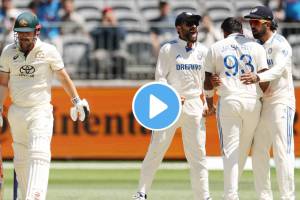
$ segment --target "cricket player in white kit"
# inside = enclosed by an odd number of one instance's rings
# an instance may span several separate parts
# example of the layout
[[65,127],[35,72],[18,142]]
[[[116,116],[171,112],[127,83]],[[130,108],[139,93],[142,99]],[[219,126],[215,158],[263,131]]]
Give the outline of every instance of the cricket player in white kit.
[[[17,174],[17,178],[22,194],[22,199],[27,200],[42,200],[46,199],[49,172],[51,156],[50,149],[50,145],[53,129],[53,108],[50,103],[51,99],[51,82],[54,74],[58,77],[63,87],[72,100],[74,106],[71,110],[71,116],[73,120],[77,120],[77,116],[82,121],[88,116],[89,108],[87,101],[80,99],[73,83],[64,69],[64,65],[61,57],[55,47],[39,40],[38,36],[41,28],[36,16],[28,11],[19,15],[16,20],[14,25],[15,37],[15,43],[6,46],[2,52],[0,63],[0,103],[2,109],[7,92],[8,87],[12,103],[8,111],[8,119],[13,137],[14,163],[15,170]],[[1,113],[0,121],[2,126],[3,119]]]
[[244,163],[248,155],[256,127],[259,121],[261,106],[260,98],[262,97],[263,93],[258,84],[248,85],[244,85],[240,80],[240,75],[248,71],[255,72],[261,71],[267,68],[266,55],[263,47],[254,41],[244,36],[241,22],[231,17],[224,20],[221,26],[224,33],[224,39],[213,44],[209,50],[204,64],[205,70],[205,90],[208,107],[213,110],[213,86],[210,80],[212,75],[217,75],[220,77],[222,84],[216,88],[219,97],[218,101],[217,114],[218,129],[221,148],[223,157],[224,177],[224,200],[235,200],[239,199],[238,194],[238,188],[239,174],[242,169],[242,163]]
[[205,123],[202,115],[204,111],[204,97],[202,101],[200,97],[202,95],[204,75],[203,65],[205,57],[207,53],[207,48],[201,44],[197,42],[197,38],[198,32],[197,28],[202,16],[184,12],[177,16],[175,23],[176,28],[179,35],[179,39],[175,41],[168,43],[161,47],[156,68],[156,72],[155,77],[156,81],[164,82],[174,87],[181,97],[183,102],[182,112],[178,121],[171,127],[163,131],[153,131],[151,141],[149,148],[142,165],[139,183],[138,192],[133,198],[141,200],[146,199],[155,174],[171,142],[177,128],[181,127],[185,155],[190,166],[190,171],[191,183],[195,200],[206,200],[211,199],[209,192],[205,145],[206,139]]
[[267,61],[270,69],[260,74],[252,73],[246,73],[241,78],[246,84],[260,82],[270,81],[270,84],[263,97],[263,106],[259,125],[255,134],[252,155],[255,180],[255,187],[260,199],[265,200],[273,199],[270,183],[269,154],[270,147],[272,146],[276,166],[277,180],[279,188],[281,200],[295,200],[294,170],[294,150],[293,125],[295,110],[295,98],[292,74],[292,49],[287,40],[276,32],[277,25],[273,18],[272,12],[268,7],[258,6],[251,10],[250,14],[245,16],[246,19],[250,19],[249,22],[252,30],[253,36],[261,42],[267,54]]

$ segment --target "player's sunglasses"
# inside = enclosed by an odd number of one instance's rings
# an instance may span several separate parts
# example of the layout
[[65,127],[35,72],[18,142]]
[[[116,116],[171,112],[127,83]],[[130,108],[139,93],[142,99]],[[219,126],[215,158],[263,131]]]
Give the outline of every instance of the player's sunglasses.
[[197,26],[199,26],[199,21],[193,20],[189,20],[191,21],[186,21],[185,24],[186,26],[190,27],[194,25]]
[[270,21],[262,19],[250,19],[249,22],[250,25],[255,25],[253,26],[264,24]]

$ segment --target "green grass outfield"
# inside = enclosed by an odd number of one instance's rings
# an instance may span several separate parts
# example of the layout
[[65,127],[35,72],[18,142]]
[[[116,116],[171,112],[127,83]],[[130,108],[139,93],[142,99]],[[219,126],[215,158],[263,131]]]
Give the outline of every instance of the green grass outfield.
[[[47,199],[50,200],[129,200],[135,192],[138,183],[139,169],[51,169]],[[149,194],[149,200],[193,200],[189,179],[189,171],[186,169],[160,169],[156,175],[152,189]],[[251,171],[245,171],[240,184],[240,200],[254,200],[255,196],[253,182],[253,177]],[[210,188],[212,196],[214,200],[220,200],[223,192],[222,171],[210,170],[209,173]],[[7,200],[12,200],[13,177],[13,173],[12,169],[4,169],[5,182],[4,199]],[[300,199],[300,169],[295,170],[296,191],[297,199]],[[278,190],[275,179],[275,173],[273,168],[272,173],[272,183],[274,194],[274,200],[278,199]]]

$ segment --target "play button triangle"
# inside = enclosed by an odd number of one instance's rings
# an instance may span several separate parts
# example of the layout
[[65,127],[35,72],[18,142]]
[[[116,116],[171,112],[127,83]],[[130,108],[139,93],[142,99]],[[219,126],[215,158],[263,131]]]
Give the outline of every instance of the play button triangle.
[[164,111],[168,108],[168,105],[166,104],[155,96],[151,94],[150,93],[150,97],[149,114],[149,118],[151,119],[155,117]]

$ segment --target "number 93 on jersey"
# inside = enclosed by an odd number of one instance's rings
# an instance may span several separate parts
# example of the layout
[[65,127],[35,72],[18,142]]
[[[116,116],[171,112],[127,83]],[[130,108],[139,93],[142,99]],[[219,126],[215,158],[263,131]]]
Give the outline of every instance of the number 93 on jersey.
[[239,57],[238,57],[235,55],[228,55],[224,57],[224,66],[227,70],[225,72],[226,76],[229,77],[236,76],[239,74],[243,74],[246,72],[254,72],[254,67],[252,61],[252,57],[248,54],[243,54]]

